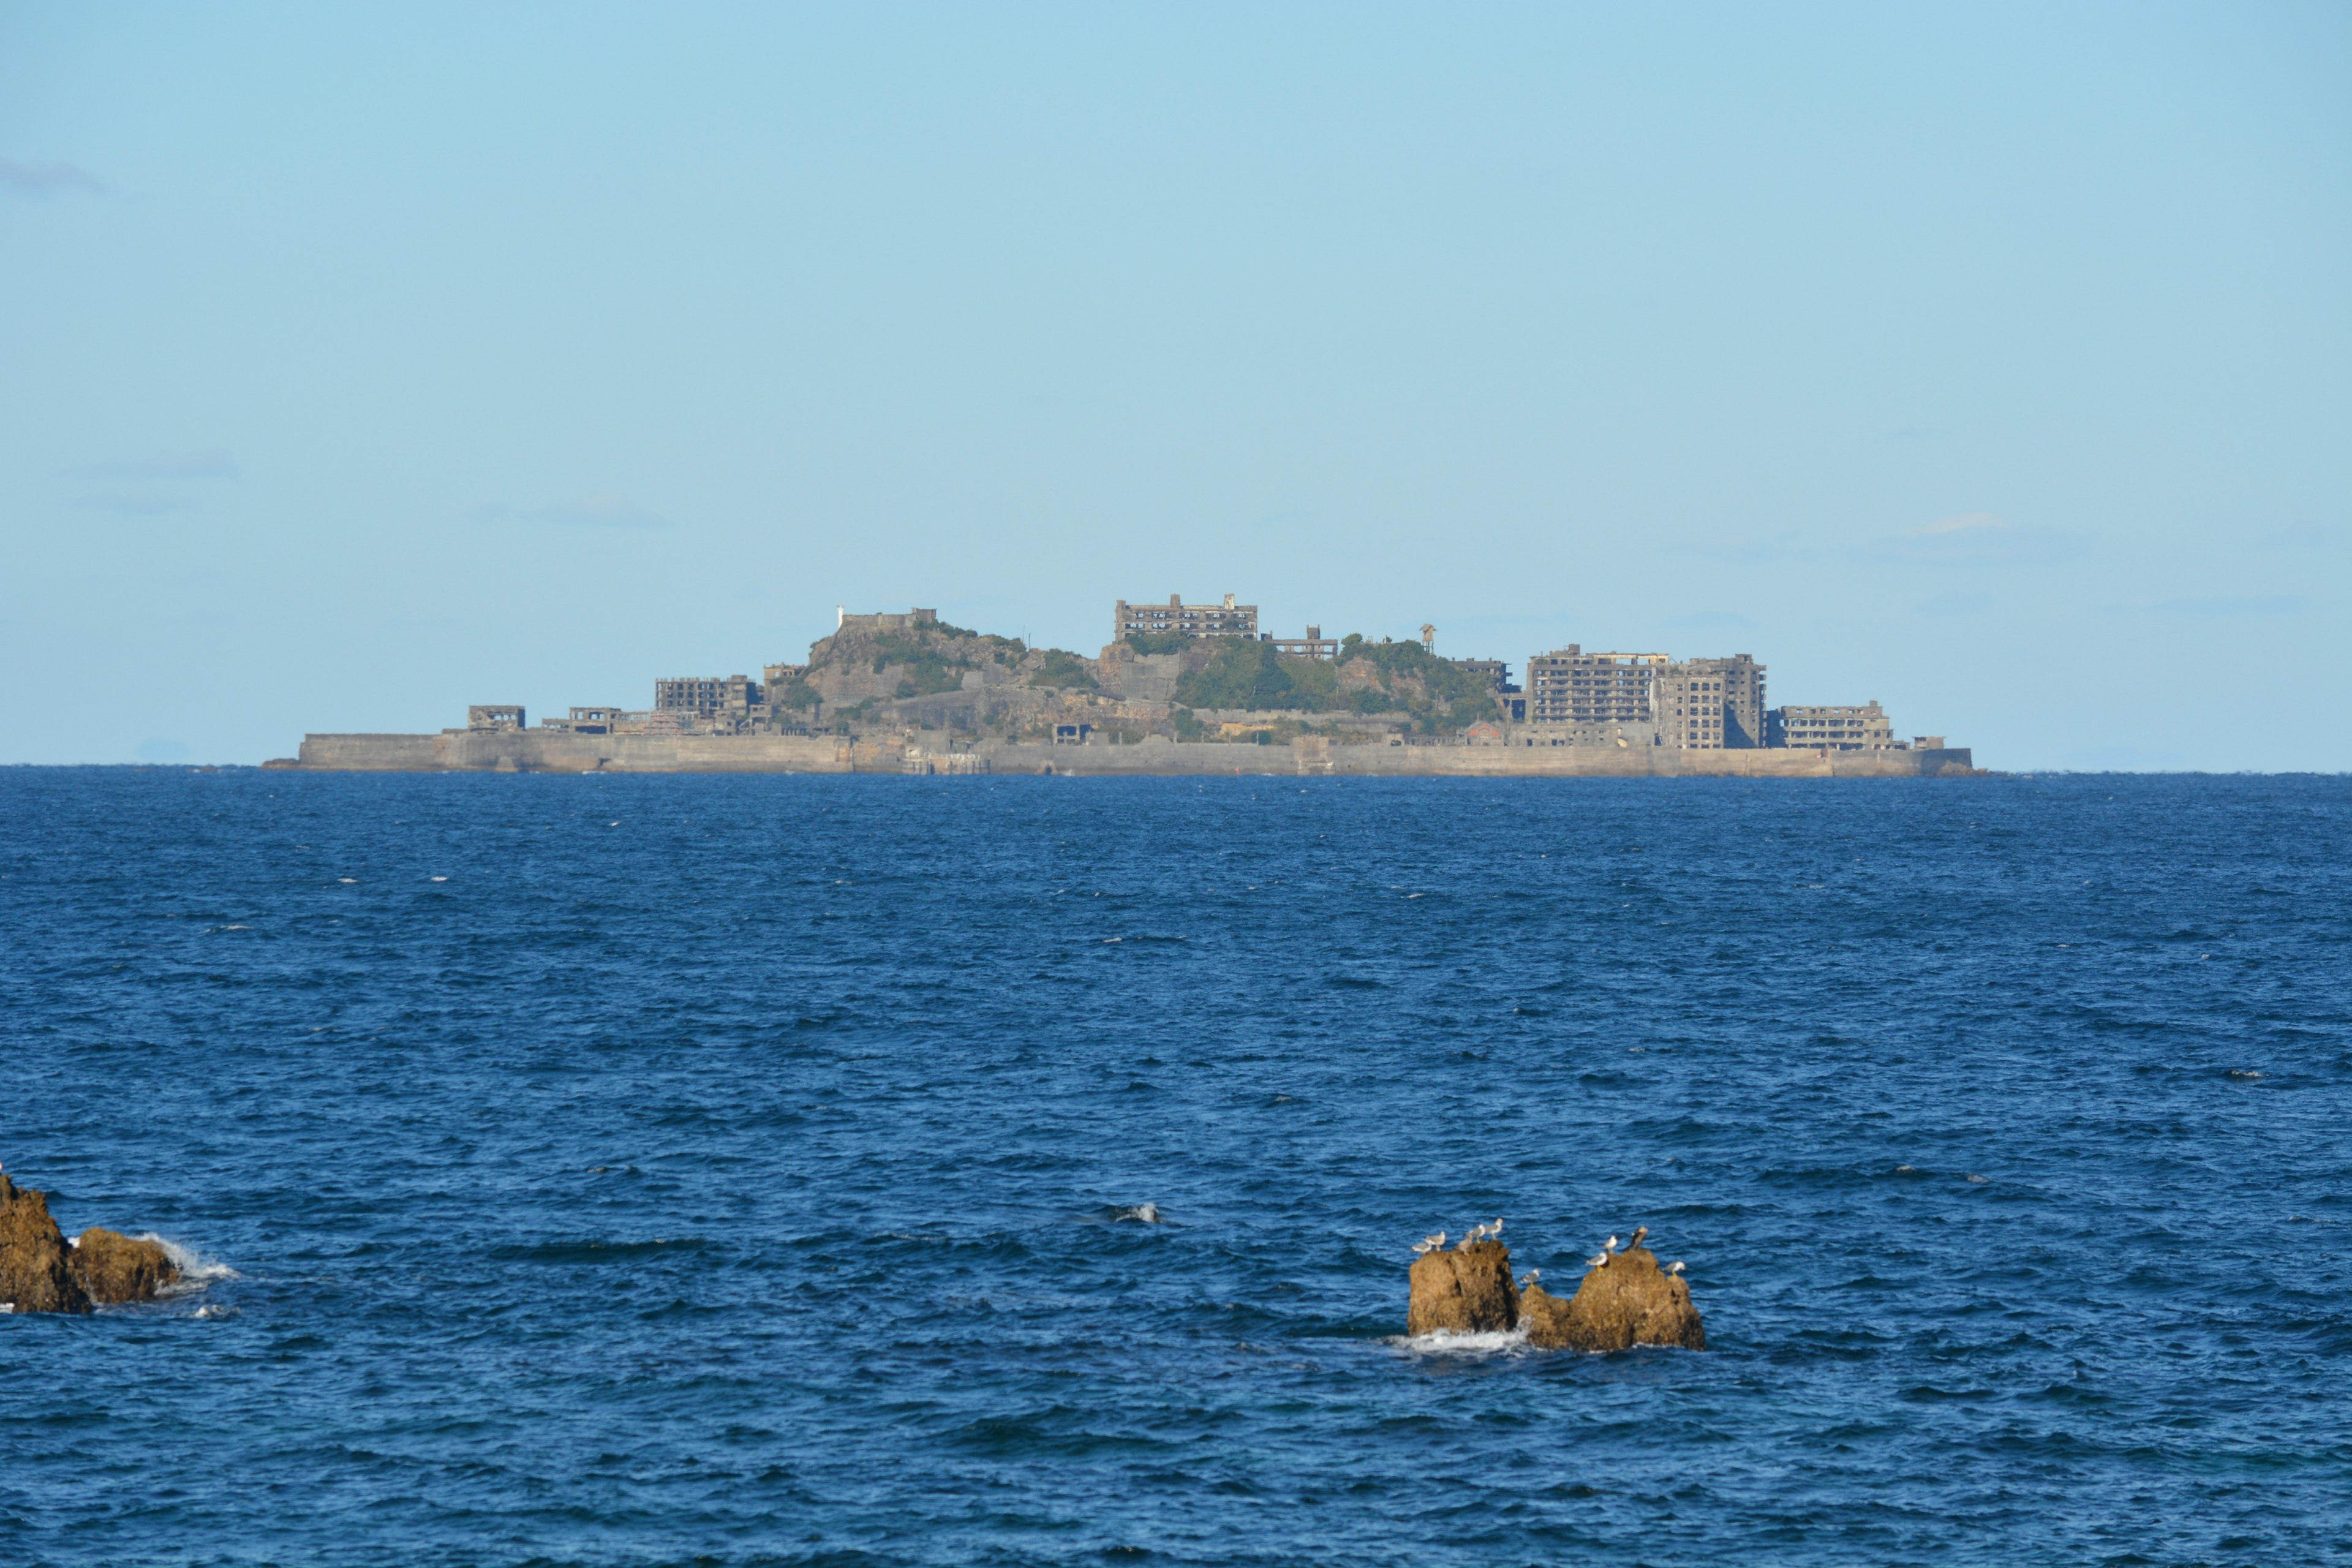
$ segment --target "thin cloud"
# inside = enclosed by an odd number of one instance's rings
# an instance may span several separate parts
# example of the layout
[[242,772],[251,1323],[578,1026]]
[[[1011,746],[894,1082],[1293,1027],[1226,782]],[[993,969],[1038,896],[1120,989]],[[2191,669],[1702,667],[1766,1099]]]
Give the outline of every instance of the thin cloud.
[[1909,537],[1934,537],[1979,531],[2006,529],[2008,525],[2005,520],[1993,513],[1983,511],[1973,511],[1949,516],[1904,531]]
[[75,193],[98,195],[107,194],[108,187],[84,168],[66,162],[29,163],[0,159],[0,192],[37,197]]
[[2160,612],[2203,617],[2228,617],[2291,615],[2307,608],[2309,601],[2299,595],[2275,595],[2256,597],[2221,597],[2176,599],[2165,602],[2157,606]]
[[494,522],[523,522],[562,527],[630,530],[662,530],[670,526],[667,519],[620,498],[595,498],[584,501],[519,508],[500,504],[484,508],[478,514],[483,521]]
[[125,460],[108,460],[68,470],[72,478],[86,482],[156,482],[237,477],[238,469],[233,458],[226,452],[211,451]]
[[1977,511],[1952,515],[1877,536],[1856,546],[1850,558],[1876,564],[1954,568],[1969,565],[2014,567],[2034,561],[2050,561],[2078,552],[2079,544],[2055,531],[2042,525],[2015,525],[1991,512]]

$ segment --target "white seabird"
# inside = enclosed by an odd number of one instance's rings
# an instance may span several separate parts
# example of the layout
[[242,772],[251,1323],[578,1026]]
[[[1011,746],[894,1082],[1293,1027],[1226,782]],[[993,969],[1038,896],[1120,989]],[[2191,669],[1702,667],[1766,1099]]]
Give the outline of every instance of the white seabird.
[[1675,1260],[1667,1270],[1669,1277],[1678,1277],[1684,1272],[1685,1265],[1683,1261]]
[[1584,1266],[1591,1268],[1606,1267],[1612,1255],[1605,1249],[1586,1261]]

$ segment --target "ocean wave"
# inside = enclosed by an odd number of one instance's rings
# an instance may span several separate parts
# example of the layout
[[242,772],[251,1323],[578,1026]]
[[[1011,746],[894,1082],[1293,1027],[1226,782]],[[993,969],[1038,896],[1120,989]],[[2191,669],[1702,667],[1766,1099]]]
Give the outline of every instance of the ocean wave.
[[1390,1337],[1388,1342],[1415,1354],[1459,1357],[1480,1357],[1522,1352],[1529,1348],[1525,1323],[1507,1331],[1461,1332],[1442,1330],[1417,1335]]
[[220,1281],[242,1278],[236,1270],[223,1263],[205,1258],[188,1247],[151,1232],[134,1239],[158,1243],[179,1272],[179,1278],[158,1290],[159,1297],[179,1296],[205,1289]]

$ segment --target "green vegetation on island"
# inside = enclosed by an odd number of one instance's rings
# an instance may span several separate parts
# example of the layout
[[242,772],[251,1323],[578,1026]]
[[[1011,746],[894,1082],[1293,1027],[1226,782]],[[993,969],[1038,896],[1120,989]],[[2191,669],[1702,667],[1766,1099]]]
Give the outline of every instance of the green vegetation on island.
[[1129,634],[1099,658],[940,623],[918,614],[852,617],[813,648],[806,667],[772,667],[762,723],[783,732],[825,732],[859,738],[933,731],[1052,739],[1070,729],[1111,744],[1153,738],[1277,744],[1310,733],[1353,744],[1403,731],[1433,736],[1499,715],[1487,679],[1436,657],[1418,642],[1371,641],[1353,633],[1339,641],[1336,658],[1286,651],[1268,639],[1171,632]]
[[1443,721],[1458,726],[1495,717],[1498,711],[1488,681],[1433,655],[1417,642],[1370,642],[1352,633],[1343,640],[1336,661],[1281,653],[1269,642],[1219,639],[1200,666],[1189,669],[1176,686],[1175,701],[1192,708],[1316,713],[1406,713],[1433,731]]

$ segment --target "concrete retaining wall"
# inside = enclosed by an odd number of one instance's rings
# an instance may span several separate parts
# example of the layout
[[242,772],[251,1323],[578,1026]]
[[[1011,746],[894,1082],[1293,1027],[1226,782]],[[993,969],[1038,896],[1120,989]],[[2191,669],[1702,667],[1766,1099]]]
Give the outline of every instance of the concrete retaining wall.
[[830,737],[768,736],[593,736],[561,731],[447,731],[435,735],[320,734],[306,736],[294,766],[324,771],[442,771],[669,773],[679,772],[854,772],[848,742]]
[[[1911,752],[1681,751],[1666,748],[1335,745],[1318,737],[1289,744],[1149,742],[1073,746],[985,742],[975,748],[991,773],[1097,776],[1280,775],[1555,777],[1574,776],[1921,777],[1969,772],[1972,753],[1966,748]],[[553,731],[485,731],[422,735],[310,734],[291,766],[318,771],[477,771],[591,773],[901,773],[907,771],[905,744],[800,736],[585,736]]]

